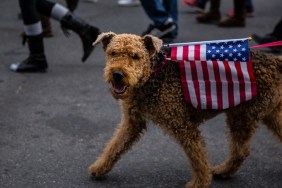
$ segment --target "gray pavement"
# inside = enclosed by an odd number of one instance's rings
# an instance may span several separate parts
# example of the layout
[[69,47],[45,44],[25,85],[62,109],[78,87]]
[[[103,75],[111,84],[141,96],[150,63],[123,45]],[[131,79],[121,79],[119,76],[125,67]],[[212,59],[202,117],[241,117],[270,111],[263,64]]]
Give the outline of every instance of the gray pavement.
[[[98,46],[85,64],[80,63],[82,52],[79,38],[73,33],[70,38],[65,38],[57,22],[52,21],[55,37],[45,39],[46,53],[50,67],[47,73],[41,74],[19,74],[8,71],[8,67],[10,63],[22,60],[27,56],[27,47],[21,46],[21,40],[19,34],[22,28],[22,22],[16,18],[19,11],[17,1],[1,0],[0,5],[1,10],[0,17],[0,160],[0,188],[31,188],[44,187],[48,188],[91,187],[99,188],[114,187],[138,187],[142,188],[175,187],[184,187],[185,183],[191,178],[191,172],[186,157],[180,147],[157,127],[152,125],[139,143],[117,163],[111,172],[101,181],[95,181],[89,178],[87,172],[88,167],[100,153],[114,131],[120,119],[118,102],[112,99],[107,90],[108,86],[103,80],[104,55],[101,46]],[[262,125],[253,140],[252,151],[239,172],[235,177],[224,181],[215,178],[212,183],[212,187],[219,188],[282,188],[282,147]],[[195,17],[180,1],[179,5],[180,35],[176,42],[182,42],[246,37],[254,33],[262,35],[271,31],[280,18],[282,5],[281,0],[266,1],[262,0],[254,0],[256,17],[247,19],[247,26],[243,28],[224,29],[211,25],[196,24]],[[131,33],[140,34],[146,28],[150,21],[141,7],[118,7],[115,0],[100,0],[97,4],[81,2],[75,13],[90,23],[99,27],[104,31],[112,31],[118,33]],[[227,152],[225,116],[221,115],[209,121],[201,127],[206,141],[210,159],[212,164],[217,164],[225,159]],[[222,12],[225,13],[232,5],[232,1],[222,1]],[[65,3],[61,0],[57,2]]]

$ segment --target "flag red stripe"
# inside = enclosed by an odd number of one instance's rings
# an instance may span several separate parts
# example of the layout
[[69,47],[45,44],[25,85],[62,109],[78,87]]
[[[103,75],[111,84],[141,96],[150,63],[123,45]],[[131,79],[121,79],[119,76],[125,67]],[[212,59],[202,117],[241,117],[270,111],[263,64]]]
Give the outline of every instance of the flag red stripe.
[[214,75],[216,83],[217,99],[217,103],[218,109],[222,109],[223,108],[222,95],[222,86],[219,70],[218,62],[216,61],[212,61],[214,69]]
[[229,106],[234,106],[234,87],[232,79],[231,70],[229,65],[227,61],[223,61],[223,64],[225,68],[226,77],[228,84],[228,96]]
[[184,94],[184,98],[185,96],[186,102],[188,102],[189,104],[193,104],[192,103],[190,95],[188,88],[188,85],[186,75],[185,61],[179,61],[180,72],[181,76],[181,81],[182,87]]
[[209,74],[208,70],[207,63],[206,61],[201,61],[203,74],[205,85],[206,101],[206,108],[211,108],[212,106],[211,91],[211,86],[209,78]]
[[194,59],[197,60],[195,61],[200,60],[200,45],[195,45],[194,48]]
[[171,58],[172,60],[176,60],[177,52],[177,47],[171,47]]
[[183,46],[183,60],[188,60],[188,52],[189,54],[188,48],[190,47],[186,46]]

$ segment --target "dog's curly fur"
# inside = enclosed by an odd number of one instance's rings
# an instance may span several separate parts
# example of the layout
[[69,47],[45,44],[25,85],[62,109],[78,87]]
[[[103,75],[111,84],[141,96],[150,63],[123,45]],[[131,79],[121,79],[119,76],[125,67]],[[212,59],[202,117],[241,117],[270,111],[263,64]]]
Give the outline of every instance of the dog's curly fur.
[[[106,81],[112,84],[111,91],[113,97],[120,100],[122,115],[122,119],[116,132],[100,157],[89,168],[89,173],[95,177],[99,177],[109,172],[121,156],[123,154],[130,149],[133,144],[137,142],[146,128],[146,121],[151,120],[162,128],[167,133],[176,140],[184,150],[189,159],[192,170],[192,180],[186,184],[186,187],[201,188],[210,186],[213,175],[221,177],[230,177],[236,173],[250,152],[250,141],[255,132],[259,122],[262,121],[273,134],[282,142],[282,86],[280,78],[280,73],[282,69],[282,60],[273,56],[253,51],[251,53],[253,61],[253,68],[257,83],[257,96],[251,100],[231,108],[224,110],[202,110],[196,109],[185,102],[180,79],[180,70],[177,62],[169,61],[158,72],[152,71],[155,66],[161,65],[162,59],[159,55],[162,45],[162,41],[155,37],[148,35],[142,37],[130,34],[117,34],[110,32],[108,33],[103,33],[99,36],[94,44],[102,42],[106,55],[106,66],[104,72],[104,76]],[[227,159],[221,164],[214,167],[210,167],[204,142],[199,130],[199,125],[206,120],[215,116],[221,112],[225,112],[227,116],[227,125],[229,129],[229,154]]]

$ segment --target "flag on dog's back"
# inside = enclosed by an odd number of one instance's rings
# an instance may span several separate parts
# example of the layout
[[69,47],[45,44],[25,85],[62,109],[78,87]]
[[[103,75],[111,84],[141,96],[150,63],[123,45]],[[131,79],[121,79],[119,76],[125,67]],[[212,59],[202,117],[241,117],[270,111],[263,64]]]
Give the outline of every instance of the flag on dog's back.
[[171,48],[171,59],[179,62],[181,74],[181,80],[186,101],[191,104],[196,108],[201,109],[224,109],[235,106],[242,102],[249,100],[256,95],[256,84],[252,68],[252,63],[248,43],[248,39],[223,40],[190,43],[168,44]]

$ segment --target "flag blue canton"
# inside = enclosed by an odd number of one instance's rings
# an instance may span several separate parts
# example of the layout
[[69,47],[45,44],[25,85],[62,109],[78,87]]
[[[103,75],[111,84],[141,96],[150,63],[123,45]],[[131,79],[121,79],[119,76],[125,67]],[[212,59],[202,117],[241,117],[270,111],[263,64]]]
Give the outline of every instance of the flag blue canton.
[[229,41],[223,42],[207,43],[206,46],[206,56],[207,60],[226,61],[234,61],[245,62],[249,61],[249,53],[248,40],[246,39],[247,40]]

